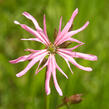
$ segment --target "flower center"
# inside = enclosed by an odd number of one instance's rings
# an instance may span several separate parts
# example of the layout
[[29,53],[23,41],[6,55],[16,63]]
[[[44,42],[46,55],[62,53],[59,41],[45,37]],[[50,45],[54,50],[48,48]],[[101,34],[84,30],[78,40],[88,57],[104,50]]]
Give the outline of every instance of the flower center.
[[53,54],[56,53],[56,46],[55,48],[54,44],[51,43],[48,47],[48,49],[47,47],[48,51],[51,51],[49,52]]

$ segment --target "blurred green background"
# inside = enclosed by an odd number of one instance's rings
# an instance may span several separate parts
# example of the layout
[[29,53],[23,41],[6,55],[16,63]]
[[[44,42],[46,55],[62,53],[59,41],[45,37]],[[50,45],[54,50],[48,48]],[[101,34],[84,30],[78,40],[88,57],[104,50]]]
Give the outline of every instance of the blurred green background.
[[[108,54],[109,48],[109,0],[29,0],[31,1],[23,0],[0,0],[0,109],[45,109],[45,95],[44,84],[45,68],[36,76],[34,74],[37,64],[29,71],[28,71],[26,75],[20,78],[16,78],[16,73],[22,70],[26,66],[28,62],[19,63],[14,65],[11,64],[7,61],[29,53],[25,52],[24,53],[24,49],[29,48],[37,49],[41,49],[43,46],[39,43],[27,41],[22,41],[19,39],[24,38],[34,37],[13,23],[14,20],[17,20],[30,26],[34,28],[33,24],[20,14],[25,11],[30,13],[36,18],[42,28],[43,26],[43,15],[45,12],[46,16],[47,30],[50,40],[53,41],[53,36],[54,28],[58,29],[59,21],[60,17],[63,16],[62,27],[66,24],[75,8],[79,8],[79,13],[76,18],[74,22],[74,30],[80,27],[88,20],[90,21],[90,25],[82,32],[74,36],[76,38],[86,43],[86,44],[75,50],[85,53],[94,54],[98,56],[98,62],[92,62],[81,59],[77,60],[79,64],[86,66],[91,66],[94,70],[91,72],[87,72],[80,70],[72,65],[71,65],[73,72],[74,70],[74,75],[72,75],[65,62],[60,58],[58,59],[58,63],[65,73],[68,75],[69,79],[65,79],[60,73],[61,72],[57,71],[57,78],[64,95],[63,97],[59,96],[54,87],[52,80],[51,81],[51,94],[49,97],[49,109],[56,109],[57,105],[61,104],[64,96],[70,96],[77,93],[82,93],[84,100],[79,104],[71,105],[69,109],[109,109],[109,67],[108,63],[109,61]],[[65,106],[59,109],[66,109],[66,106]]]

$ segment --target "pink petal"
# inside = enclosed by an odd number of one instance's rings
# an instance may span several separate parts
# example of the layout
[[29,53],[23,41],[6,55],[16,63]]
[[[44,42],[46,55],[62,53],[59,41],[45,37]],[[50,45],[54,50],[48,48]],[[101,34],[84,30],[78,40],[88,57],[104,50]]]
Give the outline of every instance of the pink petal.
[[56,67],[54,58],[52,56],[52,72],[54,84],[56,89],[60,96],[64,95],[63,94],[58,84],[56,77]]
[[36,70],[35,74],[36,74],[42,70],[42,69],[48,65],[48,59],[47,62],[38,70]]
[[[67,59],[64,58],[64,59],[66,62],[72,74],[74,73],[71,68],[69,63]],[[56,51],[64,52],[62,53],[66,52],[64,53],[70,52],[65,49],[59,49]]]
[[62,35],[63,34],[67,33],[71,26],[75,17],[78,13],[78,8],[76,8],[76,9],[73,13],[70,20],[68,22],[62,31]]
[[23,51],[28,51],[33,53],[38,52],[41,50],[36,50],[30,49],[26,49]]
[[[79,43],[79,41],[75,41],[77,40],[70,37],[78,33],[79,32],[83,31],[87,26],[88,26],[89,22],[88,20],[81,28],[73,31],[67,32],[69,33],[65,33],[67,34],[61,38],[56,44],[57,45],[59,45],[68,40],[73,40],[71,41],[75,40],[73,41]],[[80,43],[81,43],[81,42],[80,41]]]
[[35,64],[38,60],[39,59],[34,58],[27,66],[24,70],[17,74],[16,75],[17,77],[21,77],[22,76]]
[[67,41],[70,41],[75,42],[80,44],[84,44],[84,43],[76,39],[72,38],[65,38],[65,39],[58,41],[59,42],[55,45],[57,46]]
[[47,66],[48,62],[46,62],[39,70],[35,72],[36,76],[38,73],[39,72],[43,69],[43,68]]
[[44,53],[38,56],[31,60],[25,69],[20,72],[21,73],[16,74],[17,77],[20,77],[24,75],[30,68],[42,58],[46,56],[47,55],[47,51],[46,53]]
[[64,95],[63,94],[58,84],[56,77],[56,71],[55,71],[51,74],[53,75],[53,79],[55,87],[60,96]]
[[49,45],[50,43],[50,42],[47,35],[46,26],[46,19],[44,14],[43,24],[44,26],[44,35],[45,33],[44,38],[46,40]]
[[31,56],[31,54],[29,55],[22,56],[14,60],[8,61],[13,64],[14,64],[28,60],[30,60],[27,58]]
[[75,49],[84,44],[85,43],[81,43],[81,44],[75,46],[71,48],[65,49],[71,51]]
[[47,37],[46,25],[46,19],[44,14],[43,24],[44,26],[44,32]]
[[59,29],[56,39],[54,43],[56,43],[60,36],[61,30],[62,20],[62,16],[61,16],[59,25]]
[[20,40],[28,40],[33,41],[37,41],[42,43],[42,41],[41,41],[37,38],[31,38],[25,39],[27,38],[23,38]]
[[44,58],[42,58],[39,62],[38,66],[36,70],[37,73],[38,71],[38,70]]
[[60,19],[59,27],[58,36],[61,32],[61,28],[62,22],[62,15]]
[[49,52],[45,49],[41,50],[35,50],[35,53],[32,53],[30,57],[28,57],[28,59],[35,58],[35,57],[44,53],[48,53]]
[[78,40],[73,38],[69,38],[68,41],[70,41],[75,42],[80,44],[84,44],[84,43]]
[[74,65],[80,69],[83,70],[88,71],[92,71],[92,68],[88,67],[83,67],[85,66],[80,65],[69,55],[65,53],[59,52],[58,53],[58,54],[69,61]]
[[58,65],[56,62],[55,58],[56,57],[52,56],[57,69],[68,79],[67,75],[66,75]]
[[32,51],[33,52],[34,50],[34,53],[32,53],[29,55],[22,56],[14,60],[8,61],[13,64],[21,62],[28,60],[30,60],[39,55],[43,53],[47,52],[45,48],[45,50],[35,50],[29,49],[25,51]]
[[82,27],[76,30],[71,31],[67,33],[64,37],[70,37],[82,31],[88,26],[89,22],[88,20]]
[[36,31],[24,24],[20,24],[18,21],[14,21],[14,23],[19,25],[24,29],[35,36],[37,38],[44,44],[47,45],[47,44],[44,39],[40,36],[40,34]]
[[20,22],[19,22],[15,20],[14,19],[14,24],[19,25],[20,25]]
[[49,56],[47,69],[45,82],[45,90],[48,96],[50,93],[50,84],[51,72],[52,67],[51,64],[51,56]]
[[47,47],[50,43],[49,38],[48,40],[48,36],[47,36],[42,32],[38,31],[38,32],[41,36],[46,42]]
[[68,80],[68,77],[58,65],[56,63],[56,67]]
[[70,20],[68,22],[64,28],[61,33],[57,38],[54,44],[56,45],[56,44],[63,36],[64,35],[67,33],[70,28],[72,24],[74,19],[78,12],[78,7],[73,13]]
[[88,54],[77,52],[68,51],[67,49],[58,49],[58,51],[59,51],[66,54],[76,58],[81,58],[92,61],[96,61],[97,60],[97,56],[89,54]]
[[27,12],[24,12],[23,15],[27,18],[31,20],[34,24],[36,29],[42,31],[42,30],[39,25],[36,19],[31,15]]
[[66,62],[72,74],[74,73],[71,68],[69,63],[67,59],[64,59]]
[[72,52],[72,56],[77,58],[81,58],[92,61],[96,61],[97,60],[97,56],[89,54],[86,54],[78,52]]

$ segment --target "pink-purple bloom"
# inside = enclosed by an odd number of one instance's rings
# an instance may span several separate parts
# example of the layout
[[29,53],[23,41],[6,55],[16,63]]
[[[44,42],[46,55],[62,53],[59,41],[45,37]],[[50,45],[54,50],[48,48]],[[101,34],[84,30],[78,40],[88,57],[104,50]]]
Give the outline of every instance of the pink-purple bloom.
[[[35,73],[37,74],[40,71],[45,67],[47,68],[46,72],[45,87],[46,94],[49,95],[50,93],[50,79],[52,75],[54,83],[56,89],[60,96],[64,95],[63,94],[60,87],[59,86],[56,77],[56,69],[57,69],[67,78],[68,78],[66,74],[63,71],[58,65],[55,58],[55,54],[57,54],[61,56],[66,62],[71,72],[73,73],[73,72],[70,66],[70,62],[75,66],[82,70],[88,71],[92,71],[92,68],[88,67],[83,67],[85,66],[80,65],[76,62],[74,58],[82,58],[86,60],[95,61],[97,60],[97,56],[88,54],[86,54],[78,52],[74,52],[73,50],[80,46],[84,44],[84,43],[72,37],[73,36],[81,31],[82,31],[88,26],[89,22],[88,20],[81,28],[80,28],[76,30],[69,31],[73,23],[75,17],[78,13],[78,9],[76,9],[73,13],[70,19],[63,29],[61,31],[62,17],[60,19],[59,28],[56,39],[55,40],[52,44],[48,38],[48,37],[46,29],[46,25],[45,14],[44,17],[43,22],[44,28],[42,29],[39,25],[35,18],[28,13],[26,12],[23,13],[23,15],[27,18],[32,21],[35,27],[35,30],[24,24],[20,24],[18,21],[14,21],[14,23],[19,25],[24,29],[36,37],[34,38],[24,39],[26,38],[20,39],[23,40],[30,40],[40,42],[45,45],[45,49],[39,50],[28,49],[24,50],[27,51],[32,52],[28,55],[22,56],[14,60],[11,60],[10,63],[14,64],[16,63],[25,61],[30,60],[29,64],[26,67],[26,68],[17,74],[15,75],[18,77],[20,77],[27,73],[28,70],[34,65],[38,62],[39,62],[38,66]],[[78,43],[77,44],[77,45],[71,48],[61,48],[61,46],[59,46],[67,41],[74,42]],[[43,64],[45,65],[41,66],[42,61],[43,63],[44,58],[47,58],[47,61]]]

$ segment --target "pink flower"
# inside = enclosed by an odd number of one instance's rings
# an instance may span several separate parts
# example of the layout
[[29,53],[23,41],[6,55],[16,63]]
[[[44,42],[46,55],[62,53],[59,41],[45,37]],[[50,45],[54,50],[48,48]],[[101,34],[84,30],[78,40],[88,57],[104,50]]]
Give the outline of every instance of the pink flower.
[[[36,30],[33,29],[24,24],[20,24],[18,21],[14,21],[14,23],[19,25],[24,29],[35,36],[35,38],[24,39],[24,38],[20,40],[28,40],[40,42],[45,45],[45,49],[41,50],[26,49],[25,51],[29,51],[32,52],[28,55],[22,56],[14,60],[11,60],[10,63],[14,64],[20,62],[26,61],[27,60],[31,60],[24,70],[15,75],[18,77],[20,77],[24,75],[32,66],[38,62],[39,62],[38,68],[36,70],[36,74],[40,71],[45,67],[47,67],[45,83],[45,90],[47,95],[50,94],[50,79],[52,75],[55,87],[60,96],[64,95],[63,94],[60,87],[59,86],[56,77],[56,69],[57,69],[67,78],[68,78],[67,76],[58,65],[55,58],[55,54],[59,54],[66,62],[68,66],[72,73],[74,73],[73,72],[70,66],[69,62],[70,62],[77,67],[82,70],[88,71],[92,71],[92,68],[88,67],[83,67],[85,66],[80,65],[76,62],[74,58],[81,58],[92,61],[96,61],[97,60],[97,56],[72,51],[73,50],[80,46],[84,44],[84,43],[76,39],[72,38],[72,36],[78,33],[83,30],[88,26],[89,22],[88,20],[81,28],[80,28],[76,30],[70,31],[69,30],[71,27],[74,19],[78,12],[78,9],[76,9],[73,13],[70,20],[68,22],[62,30],[61,32],[61,29],[62,17],[61,17],[59,26],[59,30],[57,34],[56,40],[52,44],[49,40],[47,34],[46,27],[45,14],[44,17],[43,23],[44,25],[44,29],[41,28],[35,18],[28,13],[26,12],[23,13],[24,16],[32,21],[34,25]],[[67,41],[74,42],[78,43],[78,45],[77,45],[72,48],[61,48],[61,45]],[[46,56],[47,60],[41,68],[39,67]]]

